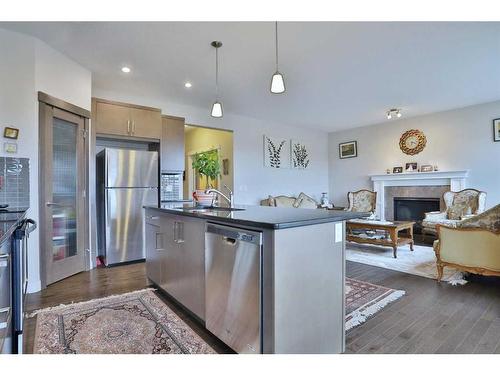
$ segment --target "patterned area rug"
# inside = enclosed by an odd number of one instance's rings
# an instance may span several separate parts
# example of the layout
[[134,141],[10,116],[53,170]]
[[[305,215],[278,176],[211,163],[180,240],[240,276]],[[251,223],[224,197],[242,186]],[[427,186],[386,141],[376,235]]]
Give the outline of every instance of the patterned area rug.
[[346,331],[365,322],[371,316],[375,314],[390,303],[402,297],[406,291],[392,289],[349,278],[346,278],[346,289],[345,287],[346,299],[345,310],[346,318],[345,329]]
[[[434,251],[431,247],[414,245],[414,252],[410,251],[409,246],[400,246],[397,253],[398,258],[393,258],[392,253],[392,248],[370,245],[351,243],[346,243],[346,260],[370,265],[402,272],[433,279],[437,279],[436,259]],[[453,285],[463,285],[467,283],[462,272],[450,267],[445,267],[444,270],[443,280]]]
[[35,313],[37,317],[34,348],[34,353],[111,354],[190,354],[214,353],[216,352],[188,326],[151,290],[143,290],[120,295],[41,310]]

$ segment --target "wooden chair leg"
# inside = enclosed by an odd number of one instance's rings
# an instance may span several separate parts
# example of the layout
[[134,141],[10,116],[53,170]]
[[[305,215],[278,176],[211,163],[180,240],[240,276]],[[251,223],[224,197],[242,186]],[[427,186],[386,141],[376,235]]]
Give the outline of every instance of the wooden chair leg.
[[438,263],[437,264],[437,273],[438,273],[437,277],[437,281],[440,282],[441,282],[443,275],[444,266]]

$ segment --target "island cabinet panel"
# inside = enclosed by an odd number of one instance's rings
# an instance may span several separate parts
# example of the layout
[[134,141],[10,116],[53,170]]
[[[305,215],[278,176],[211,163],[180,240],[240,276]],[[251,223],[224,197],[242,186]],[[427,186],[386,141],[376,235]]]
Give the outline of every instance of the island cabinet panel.
[[[159,215],[160,225],[152,225],[147,219],[155,216],[155,210],[147,210],[146,215],[146,267],[148,274],[148,278],[192,312],[200,318],[204,319],[205,299],[204,288],[205,283],[204,270],[204,240],[205,224],[204,220],[194,219],[171,215]],[[157,277],[158,267],[160,268],[160,278]]]
[[185,167],[185,135],[184,130],[185,126],[185,122],[184,118],[166,116],[162,116],[162,131],[160,143],[161,151],[160,164],[161,170],[165,172],[174,171],[184,171]]
[[345,227],[343,222],[328,223],[278,230],[274,234],[274,353],[298,353],[302,354],[313,353],[343,353],[345,336],[344,328],[344,299],[345,265],[343,232]]
[[97,134],[104,135],[112,135],[130,137],[153,139],[161,139],[161,112],[159,109],[140,106],[134,104],[114,102],[102,99],[93,98],[92,112]]
[[157,222],[154,222],[154,216],[150,215],[145,224],[145,236],[146,258],[146,273],[149,280],[158,285],[161,285],[161,264],[163,253],[165,250],[165,244],[164,233],[160,224],[159,218],[157,215]]

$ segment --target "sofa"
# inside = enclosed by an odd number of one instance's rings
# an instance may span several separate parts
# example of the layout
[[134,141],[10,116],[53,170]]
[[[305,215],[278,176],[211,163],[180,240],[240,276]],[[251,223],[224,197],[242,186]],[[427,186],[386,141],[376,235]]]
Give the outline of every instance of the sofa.
[[475,189],[465,189],[458,192],[447,191],[443,195],[443,199],[445,206],[445,211],[435,211],[426,213],[422,223],[423,233],[437,235],[436,225],[444,225],[448,227],[456,227],[460,221],[481,213],[485,211],[486,193]]
[[315,209],[319,208],[318,202],[311,197],[302,192],[296,197],[292,196],[279,195],[281,196],[270,196],[266,199],[260,201],[260,206],[283,207],[294,208]]
[[467,272],[484,275],[495,276],[500,276],[500,204],[482,213],[456,223],[454,227],[450,227],[442,224],[436,224],[438,238],[434,243],[434,249],[437,260],[438,282],[442,279],[444,266],[449,266]]

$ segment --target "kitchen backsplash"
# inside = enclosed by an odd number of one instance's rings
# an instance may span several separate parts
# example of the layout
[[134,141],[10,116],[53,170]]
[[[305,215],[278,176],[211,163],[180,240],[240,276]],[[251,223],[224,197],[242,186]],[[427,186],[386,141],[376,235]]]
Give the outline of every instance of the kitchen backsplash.
[[29,158],[0,157],[0,204],[8,204],[10,208],[25,208],[29,207],[30,200],[29,181]]
[[177,200],[182,199],[182,174],[169,174],[161,173],[161,189],[160,193],[161,201]]

